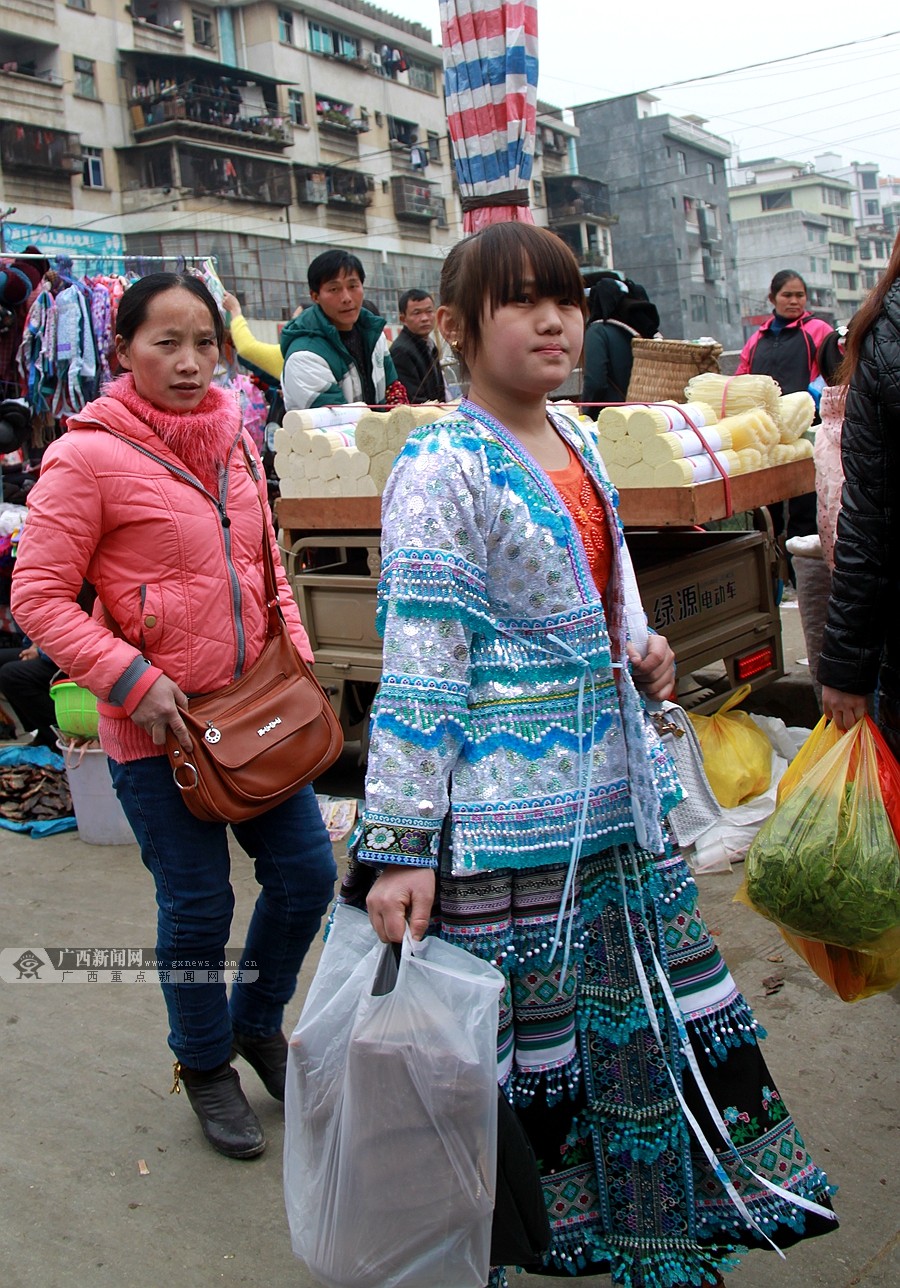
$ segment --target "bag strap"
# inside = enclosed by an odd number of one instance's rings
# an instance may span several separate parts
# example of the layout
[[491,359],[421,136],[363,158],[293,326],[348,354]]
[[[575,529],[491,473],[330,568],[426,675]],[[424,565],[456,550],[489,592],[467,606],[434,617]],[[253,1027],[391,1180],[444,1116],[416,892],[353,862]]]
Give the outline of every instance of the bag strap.
[[267,637],[273,637],[286,627],[280,604],[274,561],[269,538],[269,520],[265,504],[258,486],[260,476],[244,435],[242,433],[241,440],[245,463],[253,481],[261,511],[263,525],[262,530],[263,561],[264,569],[267,621]]

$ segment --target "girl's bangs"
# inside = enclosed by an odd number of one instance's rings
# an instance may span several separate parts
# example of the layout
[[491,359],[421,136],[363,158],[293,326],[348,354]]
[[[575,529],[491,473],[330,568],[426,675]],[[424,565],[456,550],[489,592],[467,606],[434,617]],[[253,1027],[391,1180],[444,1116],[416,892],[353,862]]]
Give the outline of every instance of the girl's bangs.
[[499,244],[491,247],[491,265],[488,275],[488,296],[491,312],[520,297],[528,282],[538,297],[570,298],[579,302],[584,312],[584,284],[576,261],[569,247],[555,234],[531,225],[506,225],[516,235],[498,239]]

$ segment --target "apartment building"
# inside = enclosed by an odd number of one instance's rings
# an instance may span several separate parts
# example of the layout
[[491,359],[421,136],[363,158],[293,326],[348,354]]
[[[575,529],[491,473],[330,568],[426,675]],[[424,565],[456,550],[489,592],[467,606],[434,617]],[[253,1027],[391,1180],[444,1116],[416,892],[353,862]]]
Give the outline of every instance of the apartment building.
[[893,240],[900,231],[900,176],[879,176],[879,196],[881,204],[883,224],[886,230]]
[[856,311],[864,295],[853,206],[854,187],[848,181],[820,173],[811,166],[775,157],[752,162],[737,162],[734,185],[728,189],[729,208],[736,237],[744,326],[749,332],[757,323],[753,320],[772,311],[767,299],[769,281],[779,269],[792,268],[808,280],[811,308],[830,321],[846,321]]
[[[306,293],[306,266],[322,249],[339,244],[359,254],[367,268],[366,297],[393,320],[398,292],[414,284],[436,292],[442,258],[461,235],[461,217],[447,132],[440,51],[428,29],[361,0],[229,0],[217,4],[172,0],[0,0],[0,225],[7,250],[35,241],[43,249],[83,256],[93,269],[122,267],[123,256],[149,257],[214,256],[222,279],[239,295],[248,317],[270,321],[268,339]],[[611,266],[609,190],[573,172],[573,145],[579,131],[558,109],[540,104],[533,186],[535,219],[560,231],[589,267]]]
[[704,129],[702,117],[680,117],[658,112],[658,100],[650,93],[583,104],[572,109],[580,135],[577,145],[579,164],[585,174],[603,177],[615,215],[610,235],[617,268],[644,285],[660,312],[662,333],[668,337],[693,339],[712,334],[730,349],[740,341],[741,333],[732,235],[728,220],[725,163],[731,152],[730,143]]
[[207,5],[179,0],[0,0],[0,197],[6,246],[16,250],[32,239],[47,249],[108,258],[116,252],[147,256],[215,256],[222,277],[241,297],[249,316],[283,320],[305,293],[306,266],[321,249],[338,244],[358,252],[368,268],[367,296],[395,316],[397,290],[410,284],[435,289],[442,258],[461,230],[443,104],[441,52],[426,29],[359,0],[249,0]]
[[843,180],[851,186],[850,198],[854,224],[858,229],[877,228],[882,225],[881,205],[879,191],[879,167],[877,163],[863,163],[853,161],[845,165],[841,156],[833,151],[815,156],[814,169],[824,176]]

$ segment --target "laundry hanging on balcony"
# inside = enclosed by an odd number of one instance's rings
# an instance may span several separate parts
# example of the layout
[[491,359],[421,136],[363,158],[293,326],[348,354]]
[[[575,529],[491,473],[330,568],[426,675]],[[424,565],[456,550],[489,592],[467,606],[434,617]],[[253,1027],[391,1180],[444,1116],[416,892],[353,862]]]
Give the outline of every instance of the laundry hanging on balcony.
[[462,199],[464,233],[472,233],[491,223],[509,221],[534,222],[528,205],[535,141],[538,65],[536,0],[440,0],[445,94],[451,148]]

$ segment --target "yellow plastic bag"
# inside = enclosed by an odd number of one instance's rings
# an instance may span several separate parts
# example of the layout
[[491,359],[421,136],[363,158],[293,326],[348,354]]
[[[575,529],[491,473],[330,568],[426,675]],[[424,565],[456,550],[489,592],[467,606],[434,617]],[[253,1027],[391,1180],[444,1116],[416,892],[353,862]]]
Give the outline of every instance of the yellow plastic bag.
[[773,748],[768,738],[747,713],[730,710],[748,696],[752,687],[748,684],[738,689],[712,716],[689,715],[701,746],[705,773],[716,798],[724,808],[733,808],[746,800],[764,792],[770,787]]
[[833,723],[823,715],[793,759],[778,784],[776,805],[780,806],[794,791],[810,768],[835,746],[842,736]]

